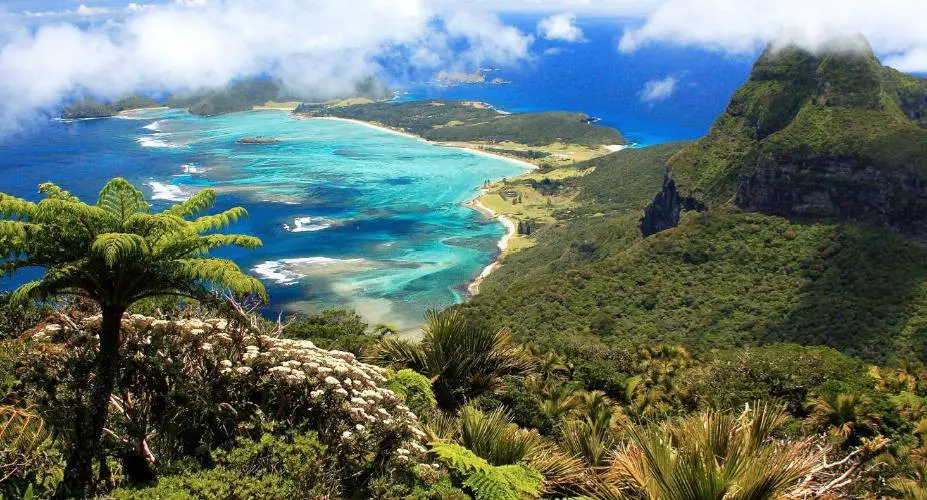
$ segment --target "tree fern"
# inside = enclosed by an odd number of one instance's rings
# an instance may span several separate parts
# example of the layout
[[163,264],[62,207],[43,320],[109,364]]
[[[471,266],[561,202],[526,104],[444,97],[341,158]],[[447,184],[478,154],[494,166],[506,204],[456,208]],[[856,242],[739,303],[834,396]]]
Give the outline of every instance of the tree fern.
[[69,457],[62,494],[82,496],[92,476],[92,460],[96,455],[106,418],[109,397],[119,366],[119,332],[121,316],[136,301],[157,296],[169,296],[208,299],[216,289],[266,298],[266,291],[259,281],[241,271],[233,261],[208,257],[210,250],[228,246],[252,249],[261,246],[260,240],[251,236],[217,233],[248,214],[243,208],[236,207],[214,215],[202,215],[215,204],[215,193],[207,189],[160,213],[153,213],[142,192],[124,179],[115,178],[102,188],[95,204],[87,204],[60,187],[50,183],[42,184],[38,190],[46,197],[35,203],[0,193],[0,277],[30,268],[45,272],[42,279],[24,284],[12,294],[15,301],[43,300],[65,295],[79,296],[98,302],[103,314],[95,375],[78,434],[81,438]]

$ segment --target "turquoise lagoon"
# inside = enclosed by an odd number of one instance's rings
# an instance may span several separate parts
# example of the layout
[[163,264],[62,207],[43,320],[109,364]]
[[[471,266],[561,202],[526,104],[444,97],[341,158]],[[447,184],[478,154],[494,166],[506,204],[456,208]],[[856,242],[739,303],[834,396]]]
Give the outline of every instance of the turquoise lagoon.
[[[51,180],[89,201],[107,179],[120,174],[144,189],[159,209],[208,186],[220,192],[218,209],[241,204],[249,210],[250,217],[232,229],[261,237],[265,246],[257,251],[228,250],[225,255],[265,282],[272,299],[266,311],[314,312],[333,307],[354,308],[371,323],[390,323],[405,329],[416,328],[428,307],[442,308],[464,299],[466,285],[495,257],[504,226],[464,206],[484,181],[519,174],[522,168],[515,163],[454,148],[443,147],[360,124],[334,120],[303,120],[279,111],[256,111],[210,118],[195,117],[180,111],[148,110],[129,117],[56,123],[0,144],[0,191],[35,199],[37,183]],[[270,136],[280,140],[278,144],[238,144],[238,139],[248,136]],[[0,286],[8,288],[17,283],[6,280]]]

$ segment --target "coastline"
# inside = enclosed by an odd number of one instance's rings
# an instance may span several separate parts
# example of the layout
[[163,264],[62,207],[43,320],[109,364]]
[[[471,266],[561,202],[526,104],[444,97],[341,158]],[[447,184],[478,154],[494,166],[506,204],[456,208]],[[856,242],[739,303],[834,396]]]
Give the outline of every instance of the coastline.
[[467,285],[468,298],[475,296],[479,293],[479,287],[486,278],[501,265],[502,255],[508,247],[510,241],[517,231],[516,225],[512,219],[487,207],[479,201],[479,196],[483,195],[485,191],[481,188],[478,195],[466,203],[466,206],[475,210],[488,217],[494,218],[506,227],[506,232],[497,244],[499,249],[494,258],[488,265],[484,267],[478,276]]
[[443,147],[459,149],[467,151],[471,153],[489,157],[514,163],[527,170],[535,170],[540,167],[527,161],[496,153],[489,152],[477,147],[470,147],[459,143],[449,144],[444,142],[434,141],[430,141],[420,136],[407,132],[376,123],[347,118],[335,117],[311,117],[299,115],[295,115],[298,119],[309,120],[332,120],[352,123],[416,140],[430,144]]
[[[492,261],[481,270],[480,274],[467,285],[468,299],[478,294],[481,283],[494,271],[500,266],[503,254],[517,231],[517,226],[512,219],[487,207],[479,201],[479,197],[485,194],[484,188],[480,188],[478,194],[465,203],[466,206],[479,212],[485,216],[496,219],[506,228],[506,232],[497,243],[499,249]],[[506,161],[514,163],[528,171],[537,170],[539,167],[533,163],[503,155],[489,152],[484,150],[457,144],[452,145],[440,142],[431,141],[410,133],[398,130],[379,124],[346,118],[334,117],[309,117],[296,115],[299,119],[316,120],[333,120],[347,122],[406,137],[442,147],[447,147],[465,150],[471,153]]]

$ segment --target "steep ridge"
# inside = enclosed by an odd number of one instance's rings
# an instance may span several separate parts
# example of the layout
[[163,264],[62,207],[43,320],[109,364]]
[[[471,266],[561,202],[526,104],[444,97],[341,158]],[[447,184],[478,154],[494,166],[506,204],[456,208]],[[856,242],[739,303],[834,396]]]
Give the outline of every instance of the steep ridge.
[[[619,345],[660,342],[679,343],[697,351],[783,342],[830,346],[871,362],[891,362],[916,357],[927,360],[927,250],[924,246],[927,216],[927,82],[881,66],[863,40],[852,40],[817,54],[791,47],[763,52],[747,81],[705,137],[694,142],[618,152],[577,166],[593,172],[568,182],[580,205],[557,223],[533,235],[536,245],[507,257],[500,269],[482,285],[482,294],[462,307],[472,316],[511,329],[518,338],[568,353],[594,345]],[[703,213],[682,213],[677,226],[642,239],[638,225],[643,210],[659,191],[668,166],[680,195],[700,201],[709,209]]]
[[872,222],[924,240],[927,236],[927,123],[924,118],[927,107],[927,82],[881,66],[864,39],[835,41],[818,55],[796,47],[768,48],[758,60],[747,83],[736,92],[724,114],[720,116],[707,136],[678,153],[670,162],[678,183],[694,194],[716,205],[731,202],[744,209],[795,218],[852,220]]

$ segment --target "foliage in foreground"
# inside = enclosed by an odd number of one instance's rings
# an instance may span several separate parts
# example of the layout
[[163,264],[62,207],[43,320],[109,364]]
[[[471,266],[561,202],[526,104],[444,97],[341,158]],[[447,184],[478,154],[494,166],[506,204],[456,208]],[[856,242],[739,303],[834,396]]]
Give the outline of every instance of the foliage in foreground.
[[530,363],[521,348],[515,344],[506,330],[492,330],[468,321],[455,311],[440,313],[432,311],[427,314],[427,324],[423,329],[424,337],[418,344],[404,339],[387,338],[380,342],[371,358],[378,364],[412,369],[432,378],[434,394],[439,406],[446,410],[454,410],[466,401],[498,386],[500,376],[530,371]]
[[91,387],[82,397],[81,418],[75,419],[73,432],[77,438],[71,451],[61,493],[84,494],[92,481],[92,462],[98,458],[106,420],[107,407],[119,373],[120,322],[125,311],[136,302],[155,297],[212,298],[212,286],[238,294],[267,295],[259,281],[241,272],[233,261],[206,257],[209,251],[226,246],[236,246],[252,249],[261,245],[260,240],[251,236],[217,233],[248,213],[239,206],[216,215],[200,215],[214,205],[215,193],[210,190],[201,191],[186,201],[154,215],[141,192],[124,179],[112,179],[101,191],[96,204],[87,204],[54,184],[42,184],[40,191],[46,198],[36,203],[0,193],[0,276],[12,275],[25,269],[39,269],[44,272],[42,279],[23,284],[11,296],[14,302],[41,301],[62,297],[79,297],[96,303],[102,312]]

